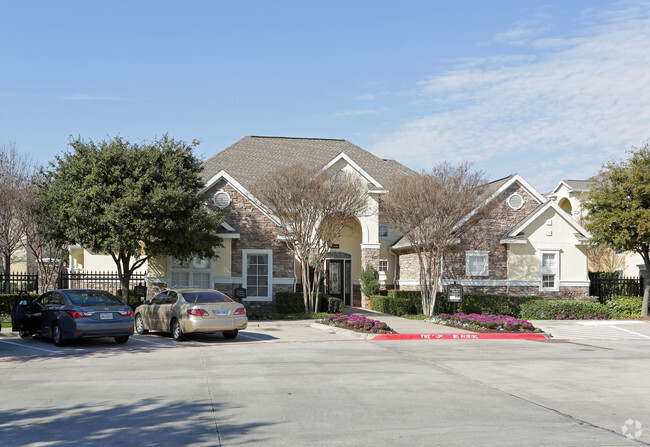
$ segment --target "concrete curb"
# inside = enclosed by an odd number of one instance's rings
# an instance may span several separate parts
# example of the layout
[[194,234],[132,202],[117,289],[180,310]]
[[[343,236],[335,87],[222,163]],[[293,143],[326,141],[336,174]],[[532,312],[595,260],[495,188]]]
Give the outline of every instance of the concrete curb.
[[461,333],[401,334],[365,334],[342,328],[316,323],[312,323],[310,327],[356,338],[378,341],[401,340],[530,340],[545,341],[549,339],[548,335],[536,333]]

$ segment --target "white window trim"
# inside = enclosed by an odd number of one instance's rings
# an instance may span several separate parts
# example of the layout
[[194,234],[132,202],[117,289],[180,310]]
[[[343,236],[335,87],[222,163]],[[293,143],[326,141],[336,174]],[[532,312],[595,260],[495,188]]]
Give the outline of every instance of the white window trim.
[[[560,287],[560,250],[551,249],[539,250],[539,291],[559,291]],[[543,267],[543,258],[544,254],[553,254],[555,257],[555,266],[552,270],[548,268]],[[543,287],[543,275],[555,275],[554,287]]]
[[384,261],[386,262],[386,270],[383,270],[379,269],[378,272],[383,274],[387,274],[389,272],[390,268],[390,263],[389,259],[379,259],[379,266],[381,266],[381,262]]
[[273,251],[269,249],[267,250],[261,249],[242,249],[242,287],[247,289],[247,256],[250,254],[264,254],[268,255],[268,267],[267,296],[265,297],[248,296],[243,301],[272,301],[273,297],[273,293],[272,289],[273,283]]
[[199,269],[194,267],[193,262],[195,260],[191,259],[188,263],[188,268],[173,268],[172,266],[175,261],[174,257],[168,256],[167,259],[168,272],[167,279],[167,284],[170,284],[170,288],[177,286],[174,284],[172,284],[172,271],[177,272],[189,272],[188,281],[190,289],[193,287],[193,275],[195,271],[198,273],[209,273],[209,288],[212,289],[214,288],[214,260],[209,258],[209,264],[207,268],[203,269]]
[[[470,250],[465,251],[466,256],[466,260],[465,264],[466,268],[465,275],[468,276],[489,276],[489,251]],[[470,264],[469,259],[473,256],[484,256],[486,260],[485,270],[484,273],[478,274],[470,272],[469,268]]]

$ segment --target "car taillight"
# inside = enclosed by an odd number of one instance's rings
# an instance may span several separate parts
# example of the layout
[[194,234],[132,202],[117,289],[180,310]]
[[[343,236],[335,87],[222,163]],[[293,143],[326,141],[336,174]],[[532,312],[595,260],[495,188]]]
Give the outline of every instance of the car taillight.
[[130,309],[125,311],[119,311],[120,315],[125,316],[133,316],[133,310]]
[[234,313],[240,315],[246,315],[246,310],[243,306],[242,308],[237,308]]
[[92,316],[92,313],[90,312],[80,312],[68,310],[65,312],[73,318],[73,319],[86,318]]
[[187,311],[189,315],[198,316],[206,316],[210,314],[206,311],[206,310],[198,308],[194,308],[192,309],[188,309]]

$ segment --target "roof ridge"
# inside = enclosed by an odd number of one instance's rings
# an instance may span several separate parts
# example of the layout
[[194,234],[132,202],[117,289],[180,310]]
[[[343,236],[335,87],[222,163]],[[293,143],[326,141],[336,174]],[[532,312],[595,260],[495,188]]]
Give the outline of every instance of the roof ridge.
[[268,136],[250,135],[251,138],[257,138],[278,139],[286,139],[307,140],[312,140],[333,141],[348,141],[344,139],[321,138],[299,137],[274,136]]

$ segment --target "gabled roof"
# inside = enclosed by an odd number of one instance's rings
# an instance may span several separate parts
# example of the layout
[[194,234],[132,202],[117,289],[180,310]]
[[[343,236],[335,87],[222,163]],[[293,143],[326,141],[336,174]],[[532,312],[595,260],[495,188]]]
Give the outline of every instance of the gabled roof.
[[516,238],[529,226],[533,223],[545,212],[549,209],[551,209],[571,226],[575,230],[576,234],[575,234],[578,239],[587,239],[591,238],[591,234],[568,214],[563,210],[560,207],[556,202],[550,200],[541,205],[532,213],[523,220],[517,224],[507,233],[506,238]]
[[415,175],[414,171],[392,160],[385,160],[345,140],[339,139],[324,139],[254,136],[246,136],[204,162],[202,176],[208,186],[216,180],[215,176],[223,170],[248,190],[265,175],[274,170],[299,164],[313,165],[325,167],[334,162],[339,158],[344,158],[348,161],[353,161],[353,166],[376,188],[380,188],[396,176]]

